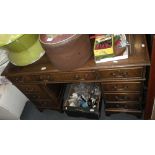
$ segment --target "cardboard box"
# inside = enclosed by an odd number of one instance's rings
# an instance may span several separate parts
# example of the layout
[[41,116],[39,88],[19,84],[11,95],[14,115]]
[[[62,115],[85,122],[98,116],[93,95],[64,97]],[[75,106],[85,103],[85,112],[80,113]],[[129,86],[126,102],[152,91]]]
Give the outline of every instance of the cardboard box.
[[100,36],[99,36],[95,38],[94,49],[94,55],[95,61],[98,61],[105,58],[113,57],[114,55],[114,47],[113,49],[114,45],[114,39],[113,35],[102,35]]

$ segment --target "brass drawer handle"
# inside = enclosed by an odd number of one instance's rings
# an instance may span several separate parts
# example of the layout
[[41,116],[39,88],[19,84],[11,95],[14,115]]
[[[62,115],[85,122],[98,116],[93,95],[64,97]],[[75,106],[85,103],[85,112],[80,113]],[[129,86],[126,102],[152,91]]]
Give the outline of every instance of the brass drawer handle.
[[40,80],[49,80],[50,79],[50,75],[45,76],[44,74],[44,76],[40,76]]
[[124,72],[118,71],[120,72],[112,72],[111,75],[112,76],[116,78],[126,78],[128,76],[128,72]]
[[88,74],[85,74],[81,76],[77,74],[76,74],[74,78],[76,79],[74,80],[86,80],[88,78]]
[[118,75],[114,72],[110,74],[114,77],[115,77]]
[[126,77],[128,76],[128,72],[121,72],[120,71],[119,76]]
[[113,90],[122,91],[128,89],[128,86],[127,85],[121,88],[117,88],[119,87],[116,85],[114,87],[113,85]]
[[129,99],[128,96],[115,96],[115,98],[117,101],[128,100]]

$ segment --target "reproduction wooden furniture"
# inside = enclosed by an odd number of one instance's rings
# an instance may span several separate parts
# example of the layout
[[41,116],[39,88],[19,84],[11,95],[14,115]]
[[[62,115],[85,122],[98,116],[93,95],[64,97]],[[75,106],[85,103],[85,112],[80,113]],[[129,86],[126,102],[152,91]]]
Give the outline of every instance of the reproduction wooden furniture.
[[58,70],[52,66],[46,55],[41,59],[35,63],[28,66],[22,67],[17,67],[11,64],[9,64],[3,73],[10,81],[14,84],[41,110],[48,108],[48,109],[52,109],[61,110],[61,105],[63,93],[63,84],[69,83],[82,82],[97,82],[101,84],[102,89],[102,93],[104,100],[105,106],[105,110],[106,114],[118,113],[123,112],[129,113],[137,115],[141,115],[143,110],[142,104],[143,98],[143,89],[145,78],[145,71],[146,65],[150,65],[147,46],[146,39],[145,35],[127,35],[127,39],[130,44],[129,49],[129,59],[121,60],[117,62],[110,62],[95,64],[93,57],[82,67],[71,71],[66,72]]

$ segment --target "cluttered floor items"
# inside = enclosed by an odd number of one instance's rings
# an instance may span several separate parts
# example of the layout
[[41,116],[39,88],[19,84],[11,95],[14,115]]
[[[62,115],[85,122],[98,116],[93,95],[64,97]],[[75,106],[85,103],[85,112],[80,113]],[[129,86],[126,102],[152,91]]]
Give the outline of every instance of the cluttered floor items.
[[96,83],[82,83],[78,84],[71,84],[69,90],[67,98],[64,103],[64,110],[68,115],[80,117],[83,116],[89,118],[98,118],[100,117],[101,99],[101,94],[100,85]]

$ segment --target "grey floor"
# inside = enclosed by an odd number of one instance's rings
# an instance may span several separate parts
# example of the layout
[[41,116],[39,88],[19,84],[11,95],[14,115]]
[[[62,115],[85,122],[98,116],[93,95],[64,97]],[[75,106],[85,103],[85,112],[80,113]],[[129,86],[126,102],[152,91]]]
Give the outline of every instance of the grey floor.
[[[45,110],[42,112],[38,111],[38,110],[34,105],[33,103],[29,102],[27,102],[25,107],[21,116],[21,120],[87,120],[87,118],[81,117],[73,117],[69,116],[65,113],[61,113],[57,111],[51,110]],[[102,106],[101,112],[102,111],[101,115],[100,120],[139,120],[136,116],[124,113],[120,114],[122,113],[117,114],[113,114],[109,116],[105,116],[104,111],[104,107]]]

